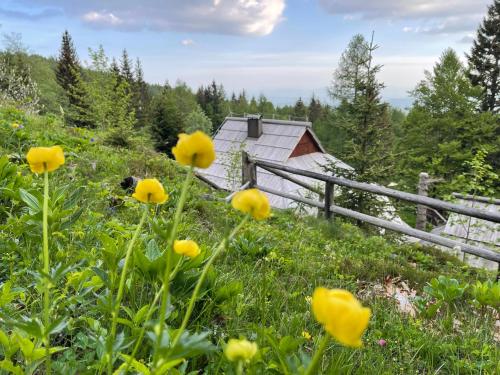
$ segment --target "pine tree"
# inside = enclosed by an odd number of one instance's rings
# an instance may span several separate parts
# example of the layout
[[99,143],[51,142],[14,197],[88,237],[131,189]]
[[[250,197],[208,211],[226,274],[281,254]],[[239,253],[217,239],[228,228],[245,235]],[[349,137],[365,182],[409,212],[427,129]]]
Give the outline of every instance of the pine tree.
[[184,127],[184,119],[181,113],[178,109],[170,86],[165,85],[161,94],[154,97],[151,103],[151,110],[150,114],[151,120],[151,131],[157,150],[166,153],[171,156],[171,150],[177,141],[178,134],[181,133]]
[[309,116],[308,115],[309,119],[312,123],[314,123],[321,118],[322,114],[322,107],[321,102],[317,99],[313,95],[310,102],[308,110]]
[[246,93],[244,89],[239,95],[237,100],[238,104],[238,113],[243,114],[249,112],[248,107],[248,101],[246,97]]
[[[342,55],[331,86],[330,91],[332,98],[340,102],[337,111],[339,124],[348,137],[341,158],[353,167],[355,171],[346,171],[332,166],[333,171],[345,177],[364,182],[375,183],[386,183],[393,165],[392,153],[393,135],[389,119],[388,105],[381,100],[380,92],[384,85],[376,79],[382,66],[373,64],[373,53],[378,47],[371,42],[367,42],[363,36],[355,35]],[[362,192],[345,189],[342,194],[343,203],[350,208],[375,215],[381,212],[382,208],[379,200],[372,196]]]
[[495,113],[500,112],[500,0],[494,0],[494,3],[488,8],[488,12],[477,32],[477,36],[473,43],[471,54],[467,56],[470,68],[469,77],[472,83],[481,87],[483,91],[482,105],[481,106],[482,111],[489,111]]
[[129,85],[130,89],[131,87],[131,90],[134,84],[134,75],[132,69],[132,63],[128,55],[128,53],[126,49],[124,49],[122,53],[122,57],[120,63],[120,68],[121,76],[126,80]]
[[136,112],[137,125],[141,127],[145,126],[147,122],[148,105],[149,105],[150,98],[147,85],[144,79],[142,67],[140,60],[137,57],[135,68],[134,92],[135,114]]
[[79,64],[74,46],[69,32],[66,29],[62,37],[62,42],[61,46],[60,53],[56,70],[56,77],[59,84],[64,90],[69,91],[70,86],[75,85],[76,78],[73,72],[79,70]]
[[59,84],[65,91],[68,101],[68,106],[66,109],[65,119],[67,124],[79,127],[94,127],[91,113],[89,100],[81,74],[81,70],[71,36],[67,30],[63,33],[60,54],[57,64],[56,71],[56,77]]
[[295,104],[293,111],[293,117],[297,120],[306,120],[307,116],[307,109],[302,99],[303,98],[299,98]]
[[198,90],[196,95],[196,99],[198,103],[202,108],[206,115],[211,119],[213,126],[218,127],[223,121],[225,117],[229,112],[229,109],[226,102],[224,89],[222,85],[217,85],[215,81],[211,81],[213,82],[207,87],[201,86]]

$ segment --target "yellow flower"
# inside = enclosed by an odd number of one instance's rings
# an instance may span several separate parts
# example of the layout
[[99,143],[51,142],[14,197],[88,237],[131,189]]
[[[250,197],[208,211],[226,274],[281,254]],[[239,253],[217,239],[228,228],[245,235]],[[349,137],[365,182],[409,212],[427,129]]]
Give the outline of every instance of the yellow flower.
[[175,240],[174,243],[174,250],[177,254],[186,256],[192,258],[197,257],[200,253],[200,249],[198,245],[195,241],[189,240]]
[[12,123],[11,126],[12,128],[17,129],[20,127],[20,124],[16,123]]
[[322,324],[327,332],[343,345],[351,347],[358,347],[362,346],[361,337],[368,325],[371,314],[370,309],[363,307],[359,301],[350,292],[340,289],[330,289],[319,287],[314,290],[312,301],[312,307],[315,318]]
[[246,213],[250,213],[254,219],[259,220],[265,219],[270,216],[270,205],[267,196],[263,193],[257,189],[246,189],[248,190],[241,191],[235,194],[232,200],[232,206],[236,209],[242,212]]
[[230,339],[227,344],[224,351],[226,356],[229,361],[242,361],[242,360],[247,362],[254,357],[257,352],[258,348],[257,344],[249,341],[245,339],[237,340],[239,339]]
[[139,181],[132,196],[136,199],[144,203],[154,203],[161,204],[165,202],[168,198],[168,194],[166,194],[162,185],[157,179],[145,179]]
[[50,172],[57,169],[64,164],[65,160],[63,151],[60,146],[54,146],[50,147],[33,147],[28,151],[27,156],[27,160],[30,166],[31,171],[35,173],[42,173],[46,171]]
[[309,341],[313,338],[312,337],[311,334],[307,331],[302,331],[302,334],[301,334],[303,338]]
[[186,134],[180,134],[179,139],[176,145],[172,150],[176,160],[182,165],[188,166],[192,166],[205,169],[211,165],[215,159],[215,154],[214,145],[211,138],[201,131],[196,131],[190,135]]

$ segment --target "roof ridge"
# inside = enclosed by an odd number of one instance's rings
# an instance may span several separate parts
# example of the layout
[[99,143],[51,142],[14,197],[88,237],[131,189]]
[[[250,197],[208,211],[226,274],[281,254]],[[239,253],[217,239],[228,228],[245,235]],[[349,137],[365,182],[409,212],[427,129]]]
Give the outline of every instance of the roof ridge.
[[[268,123],[282,125],[300,126],[305,127],[312,128],[312,123],[308,121],[283,120],[263,118],[262,121],[264,123]],[[245,117],[231,117],[229,116],[224,119],[226,120],[247,122],[247,118]]]

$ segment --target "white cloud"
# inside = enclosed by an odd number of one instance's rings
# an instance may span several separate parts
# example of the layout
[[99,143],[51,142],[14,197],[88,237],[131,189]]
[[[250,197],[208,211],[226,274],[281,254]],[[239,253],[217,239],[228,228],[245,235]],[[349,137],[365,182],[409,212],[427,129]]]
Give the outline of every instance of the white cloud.
[[88,25],[100,28],[113,28],[123,30],[140,30],[144,29],[165,31],[166,30],[244,35],[255,35],[260,36],[270,34],[278,23],[282,20],[285,6],[285,0],[140,0],[103,0],[19,0],[30,5],[58,7],[68,15],[79,18]]
[[107,25],[117,26],[123,24],[123,21],[112,13],[100,12],[91,11],[83,15],[83,20],[89,23],[99,24],[104,26]]
[[184,46],[191,46],[195,44],[195,42],[191,39],[185,39],[181,41],[181,44]]
[[323,8],[330,13],[340,15],[369,19],[408,20],[416,21],[419,25],[413,28],[405,27],[405,32],[411,31],[435,34],[447,34],[474,30],[486,13],[487,6],[491,4],[491,0],[378,0],[374,1],[358,0],[318,0]]

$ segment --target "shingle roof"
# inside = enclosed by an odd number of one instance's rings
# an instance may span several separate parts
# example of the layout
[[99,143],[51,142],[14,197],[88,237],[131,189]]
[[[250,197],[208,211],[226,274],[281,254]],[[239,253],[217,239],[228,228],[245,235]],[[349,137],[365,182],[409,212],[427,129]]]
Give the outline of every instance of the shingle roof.
[[[449,217],[445,227],[443,233],[454,237],[476,241],[495,246],[500,250],[500,224],[491,222],[485,220],[474,218],[464,215],[452,213]],[[485,211],[496,212],[500,213],[500,205],[483,203],[469,200],[458,199],[457,203],[464,206],[477,208]]]
[[[314,134],[310,122],[290,121],[263,119],[263,134],[257,139],[247,137],[247,118],[228,117],[224,122],[214,137],[216,159],[210,168],[196,172],[216,187],[228,190],[235,190],[241,186],[241,151],[245,150],[250,156],[315,172],[324,173],[323,167],[332,163],[336,163],[338,167],[350,169],[351,167],[327,153],[317,152],[290,158],[290,155],[306,131],[308,131],[318,144],[320,150],[324,150]],[[303,188],[293,183],[264,170],[257,168],[257,183],[281,191],[302,195],[308,194]],[[294,202],[274,195],[268,194],[272,207],[285,208],[290,207]],[[323,185],[315,180],[300,176],[294,176],[313,185]]]

